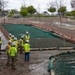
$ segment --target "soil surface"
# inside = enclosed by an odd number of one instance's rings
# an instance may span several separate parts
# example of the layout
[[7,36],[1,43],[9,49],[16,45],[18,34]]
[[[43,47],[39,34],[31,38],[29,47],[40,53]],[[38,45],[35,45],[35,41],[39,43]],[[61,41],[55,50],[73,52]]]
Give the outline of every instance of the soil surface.
[[64,53],[69,51],[74,52],[75,52],[75,50],[59,50],[61,51],[55,50],[51,50],[49,51],[31,51],[30,56],[30,61],[29,62],[25,62],[24,59],[24,54],[19,54],[19,52],[17,57],[16,64],[16,70],[12,70],[11,68],[11,64],[10,66],[6,66],[7,58],[6,54],[4,53],[6,52],[2,52],[2,55],[0,55],[0,75],[49,75],[49,73],[47,71],[48,67],[49,57],[52,55],[56,55],[60,53],[64,52]]

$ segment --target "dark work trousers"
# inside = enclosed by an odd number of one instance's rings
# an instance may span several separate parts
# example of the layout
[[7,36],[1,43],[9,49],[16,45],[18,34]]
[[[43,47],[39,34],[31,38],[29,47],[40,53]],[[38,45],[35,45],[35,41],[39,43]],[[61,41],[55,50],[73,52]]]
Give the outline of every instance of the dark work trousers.
[[16,69],[15,68],[16,57],[15,56],[11,56],[11,65],[12,69]]
[[7,54],[7,64],[5,65],[9,66],[10,64],[10,54]]
[[25,52],[24,56],[24,60],[27,61],[31,60],[30,59],[30,52]]
[[19,46],[20,55],[21,54],[23,54],[23,46]]
[[0,55],[1,53],[1,43],[0,45]]

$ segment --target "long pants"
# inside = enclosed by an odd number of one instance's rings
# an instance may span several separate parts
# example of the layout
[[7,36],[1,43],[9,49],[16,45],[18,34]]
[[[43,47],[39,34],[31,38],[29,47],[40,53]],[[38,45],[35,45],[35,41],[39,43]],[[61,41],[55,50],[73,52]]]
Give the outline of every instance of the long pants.
[[24,60],[27,61],[31,60],[30,59],[30,52],[25,52],[24,56]]
[[20,50],[19,48],[20,54],[23,54],[23,47],[21,46],[19,46]]
[[0,46],[0,55],[1,53],[1,44]]
[[7,67],[10,63],[10,56],[11,55],[7,54]]
[[15,69],[15,63],[16,62],[15,58],[16,60],[15,56],[11,56],[11,65],[12,69]]

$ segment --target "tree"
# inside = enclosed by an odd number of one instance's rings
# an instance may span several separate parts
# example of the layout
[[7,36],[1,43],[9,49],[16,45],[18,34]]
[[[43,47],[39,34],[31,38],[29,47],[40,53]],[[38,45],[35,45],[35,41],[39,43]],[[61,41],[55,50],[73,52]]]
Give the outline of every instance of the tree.
[[5,14],[4,9],[7,5],[8,2],[3,0],[0,0],[0,12],[3,17],[4,15],[4,24],[5,22]]
[[8,17],[12,17],[12,14],[8,14]]
[[27,13],[27,8],[23,6],[22,6],[20,10],[20,13],[22,17],[23,17],[27,16],[28,12]]
[[58,11],[58,12],[62,13],[59,15],[63,15],[63,17],[66,11],[66,6],[63,6],[59,8]]
[[48,5],[48,7],[55,7],[58,12],[58,10],[59,8],[65,5],[65,0],[54,0],[53,2],[51,1]]
[[65,16],[66,15],[67,16],[71,16],[72,15],[71,12],[66,12]]
[[13,17],[15,15],[13,14],[19,13],[17,10],[13,9],[9,12],[8,17]]
[[63,6],[59,8],[58,11],[59,12],[65,12],[66,11],[66,7],[64,6]]
[[11,10],[8,15],[8,17],[13,17],[14,13],[14,10]]
[[54,13],[56,10],[56,8],[54,7],[50,7],[48,10],[49,12]]
[[31,5],[32,6],[28,6],[27,9],[28,13],[32,14],[31,15],[35,13],[36,11],[36,9]]
[[4,15],[4,11],[3,13],[5,7],[7,7],[7,3],[9,2],[2,0],[0,0],[0,12],[1,10]]
[[72,16],[74,16],[75,19],[75,10],[72,10],[71,12]]
[[49,3],[50,7],[52,6],[55,7],[59,17],[60,23],[60,25],[62,25],[62,21],[61,12],[58,12],[59,8],[65,5],[65,0],[54,0],[54,1]]
[[24,9],[20,11],[20,13],[23,17],[27,16],[27,10]]
[[27,10],[27,7],[23,6],[21,6],[20,10],[24,10],[22,9]]

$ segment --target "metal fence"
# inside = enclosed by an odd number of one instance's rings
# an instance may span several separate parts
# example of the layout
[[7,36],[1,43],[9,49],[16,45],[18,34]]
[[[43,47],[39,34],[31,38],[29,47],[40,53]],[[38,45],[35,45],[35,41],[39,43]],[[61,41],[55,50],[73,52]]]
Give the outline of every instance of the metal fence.
[[31,38],[30,43],[32,48],[44,48],[57,47],[74,47],[75,44],[71,42],[64,40],[66,39],[54,38],[37,38],[35,39],[36,38],[32,39]]

